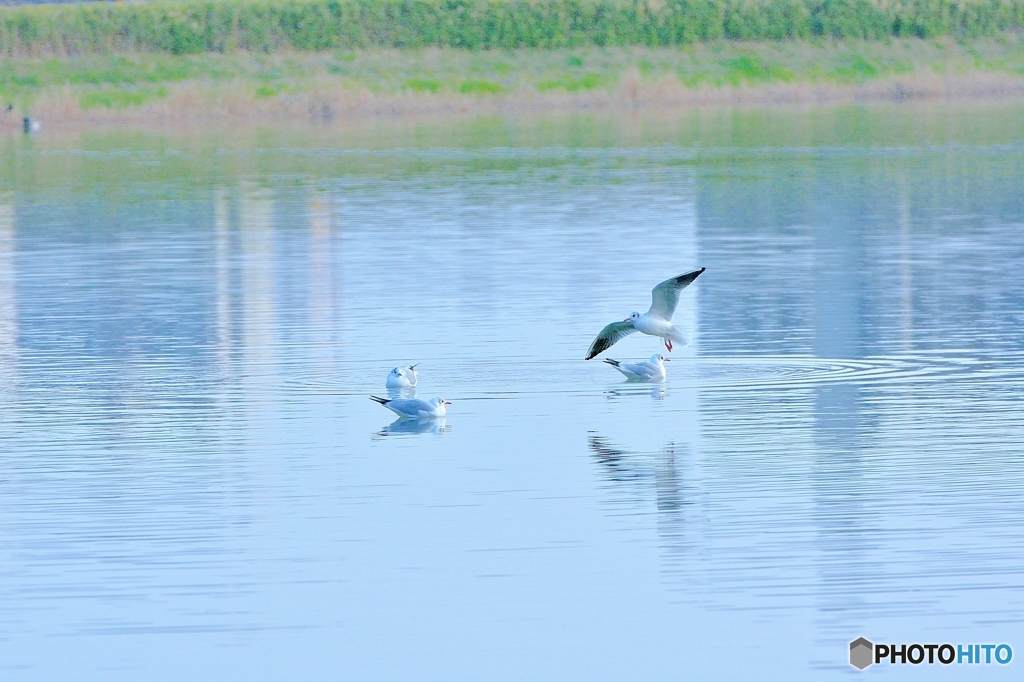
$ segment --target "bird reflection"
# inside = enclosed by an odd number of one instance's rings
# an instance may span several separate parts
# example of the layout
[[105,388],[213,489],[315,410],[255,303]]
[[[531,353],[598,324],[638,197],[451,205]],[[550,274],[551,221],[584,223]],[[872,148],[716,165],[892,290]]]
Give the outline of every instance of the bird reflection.
[[665,385],[637,385],[633,386],[627,385],[607,390],[606,394],[610,399],[635,395],[649,394],[652,400],[664,400],[666,393]]
[[673,442],[668,443],[652,458],[650,454],[628,452],[612,445],[608,439],[591,432],[588,438],[588,445],[595,460],[606,477],[615,484],[614,489],[621,489],[636,501],[647,500],[653,487],[657,516],[658,534],[661,540],[665,573],[676,574],[682,571],[688,543],[685,532],[684,509],[693,502],[686,499],[686,491],[679,461],[686,448],[680,448]]
[[382,437],[398,435],[432,433],[433,434],[440,434],[449,432],[451,427],[446,424],[446,418],[443,417],[439,418],[424,418],[420,419],[400,418],[396,420],[379,431],[376,435]]
[[678,509],[682,503],[677,465],[677,445],[673,442],[666,443],[652,467],[649,457],[639,453],[632,453],[613,446],[606,438],[591,432],[588,438],[589,448],[609,479],[618,482],[653,480],[657,494],[659,509]]
[[605,438],[591,433],[588,439],[588,444],[596,460],[604,469],[609,479],[616,482],[630,481],[644,478],[646,474],[633,466],[627,453],[611,446]]

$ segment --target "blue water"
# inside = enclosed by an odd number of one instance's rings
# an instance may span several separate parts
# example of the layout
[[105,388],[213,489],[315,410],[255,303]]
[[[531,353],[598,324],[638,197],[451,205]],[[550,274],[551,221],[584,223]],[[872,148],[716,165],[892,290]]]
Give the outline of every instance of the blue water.
[[[399,149],[359,153],[315,146],[156,152],[142,141],[129,150],[51,153],[28,147],[8,152],[19,179],[0,186],[0,669],[4,680],[432,680],[819,679],[862,674],[846,663],[849,641],[1007,643],[1024,656],[1024,330],[1024,147]],[[672,353],[664,385],[635,385],[583,354],[602,325],[647,308],[652,285],[701,265],[708,271],[683,293],[675,320],[693,329],[693,343]],[[371,401],[393,366],[420,362],[418,396],[450,399],[448,419],[417,429]],[[644,359],[661,348],[658,340],[633,334],[603,355],[622,360]],[[173,163],[204,170],[156,177],[133,169]],[[1020,662],[979,669],[1009,680]],[[889,673],[935,675],[935,666],[909,666]],[[954,664],[942,674],[978,674]]]

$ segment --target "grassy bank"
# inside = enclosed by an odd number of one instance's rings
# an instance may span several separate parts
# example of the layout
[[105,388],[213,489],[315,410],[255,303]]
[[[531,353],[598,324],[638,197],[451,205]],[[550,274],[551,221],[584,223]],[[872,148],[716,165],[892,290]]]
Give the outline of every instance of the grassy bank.
[[696,104],[895,100],[933,98],[1024,97],[1024,38],[1014,33],[974,40],[922,39],[751,42],[719,41],[676,48],[608,47],[474,51],[433,48],[417,50],[388,49],[182,55],[154,53],[13,59],[0,72],[0,106],[12,108],[0,115],[0,125],[14,131],[25,114],[59,126],[125,122],[201,122],[239,120],[311,120],[321,123],[353,116],[388,114],[590,109],[624,107],[676,107]]
[[896,37],[975,37],[995,35],[1024,27],[1024,0],[190,0],[179,2],[95,3],[0,8],[0,54],[41,56],[143,51],[189,54],[208,52],[304,50],[443,47],[481,49],[551,48],[593,46],[677,46],[703,41],[808,39],[814,37],[877,39]]

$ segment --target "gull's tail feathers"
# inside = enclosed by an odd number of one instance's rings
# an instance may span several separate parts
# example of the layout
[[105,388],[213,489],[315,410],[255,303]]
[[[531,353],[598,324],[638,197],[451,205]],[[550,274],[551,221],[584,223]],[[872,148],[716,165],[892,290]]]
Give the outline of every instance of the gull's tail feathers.
[[681,347],[685,347],[689,345],[692,340],[692,331],[688,329],[673,325],[670,331],[670,336],[673,342],[677,344]]
[[389,401],[391,400],[383,398],[375,396],[370,396],[370,399],[382,405],[386,406]]
[[605,358],[604,361],[605,363],[609,364],[614,367],[618,368],[621,363],[618,361],[613,359],[607,358]]

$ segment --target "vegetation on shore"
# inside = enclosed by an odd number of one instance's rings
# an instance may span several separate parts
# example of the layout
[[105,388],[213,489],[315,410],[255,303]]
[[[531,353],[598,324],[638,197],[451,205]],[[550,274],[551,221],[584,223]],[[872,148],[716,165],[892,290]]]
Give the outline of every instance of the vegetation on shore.
[[0,55],[73,55],[139,51],[190,54],[242,50],[265,53],[280,50],[317,51],[338,49],[451,47],[469,49],[570,48],[586,46],[674,46],[717,40],[787,40],[820,37],[839,39],[931,38],[941,36],[976,38],[1024,28],[1024,0],[185,0],[180,2],[88,3],[0,8]]
[[162,100],[187,87],[194,96],[232,96],[254,102],[328,92],[469,97],[522,94],[579,94],[614,91],[625,85],[683,89],[755,87],[775,84],[858,85],[892,77],[959,77],[988,73],[1024,80],[1024,39],[1015,33],[999,37],[957,42],[947,39],[896,39],[888,41],[752,42],[721,41],[676,48],[623,48],[529,49],[513,51],[471,51],[431,48],[420,50],[340,50],[316,53],[278,52],[270,55],[243,53],[176,56],[152,53],[9,60],[0,73],[0,107],[10,103],[26,111],[42,98],[58,97],[84,111],[138,107]]

